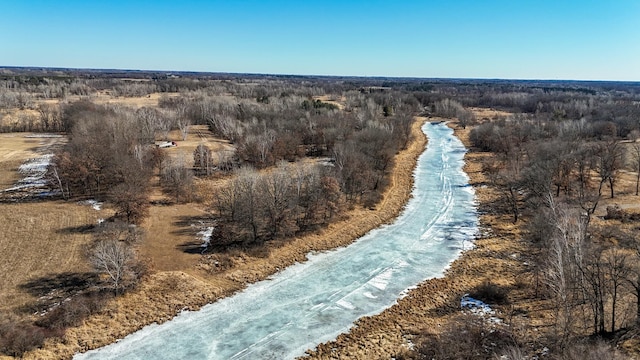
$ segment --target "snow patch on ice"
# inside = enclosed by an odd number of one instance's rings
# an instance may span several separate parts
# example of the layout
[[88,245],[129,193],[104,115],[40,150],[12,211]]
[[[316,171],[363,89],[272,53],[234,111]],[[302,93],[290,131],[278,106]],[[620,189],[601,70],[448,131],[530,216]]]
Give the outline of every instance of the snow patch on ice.
[[364,292],[363,295],[364,296],[368,298],[373,299],[378,298],[370,292]]
[[336,304],[346,309],[352,310],[355,309],[355,306],[349,302],[343,299],[341,299],[337,301]]
[[388,285],[390,280],[392,277],[393,273],[393,269],[389,268],[387,268],[376,276],[367,282],[372,286],[380,290],[385,290]]

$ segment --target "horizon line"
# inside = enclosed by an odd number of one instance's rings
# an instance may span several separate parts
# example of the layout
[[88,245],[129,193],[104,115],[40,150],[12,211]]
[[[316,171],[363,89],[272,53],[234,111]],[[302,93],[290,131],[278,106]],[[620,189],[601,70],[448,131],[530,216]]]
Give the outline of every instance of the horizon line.
[[8,69],[26,69],[41,70],[64,71],[81,71],[104,72],[110,71],[119,72],[155,73],[178,74],[183,73],[196,75],[200,74],[204,75],[209,74],[252,76],[302,77],[341,78],[374,79],[400,79],[423,80],[463,80],[486,81],[527,81],[556,82],[582,82],[605,83],[636,83],[640,84],[640,80],[622,80],[600,79],[577,79],[545,78],[523,78],[475,77],[435,77],[413,76],[375,75],[346,75],[324,74],[310,74],[276,73],[244,72],[209,71],[191,70],[175,70],[147,69],[119,68],[72,67],[46,66],[22,65],[0,65],[0,70]]

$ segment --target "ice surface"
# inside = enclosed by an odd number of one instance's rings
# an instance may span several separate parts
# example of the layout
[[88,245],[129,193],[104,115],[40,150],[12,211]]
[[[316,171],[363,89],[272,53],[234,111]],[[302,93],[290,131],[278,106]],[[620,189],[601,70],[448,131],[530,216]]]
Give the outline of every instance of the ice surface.
[[473,189],[468,186],[468,179],[462,170],[465,148],[445,124],[426,124],[423,128],[429,139],[428,149],[421,155],[415,174],[416,178],[413,196],[402,215],[394,223],[372,231],[350,246],[324,253],[308,255],[309,261],[289,267],[268,280],[248,286],[244,291],[204,307],[198,312],[185,312],[163,325],[151,325],[107,347],[77,355],[76,359],[288,359],[303,355],[305,350],[332,339],[352,326],[354,321],[363,316],[376,314],[390,306],[410,288],[426,279],[442,275],[445,268],[455,259],[477,232],[477,216]]

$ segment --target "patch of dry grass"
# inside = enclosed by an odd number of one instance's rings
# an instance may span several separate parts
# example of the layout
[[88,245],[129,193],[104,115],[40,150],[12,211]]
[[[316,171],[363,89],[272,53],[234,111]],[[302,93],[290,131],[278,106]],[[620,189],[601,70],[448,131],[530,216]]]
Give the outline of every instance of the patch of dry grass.
[[168,136],[170,141],[175,141],[178,146],[164,149],[168,155],[173,158],[177,158],[182,157],[186,162],[187,166],[192,167],[194,162],[194,152],[198,145],[202,144],[208,147],[213,153],[220,152],[227,152],[232,154],[235,150],[235,147],[230,142],[213,136],[213,135],[209,130],[207,125],[191,125],[186,140],[183,140],[181,133],[177,130],[171,131]]
[[18,171],[18,167],[27,160],[38,156],[38,148],[43,145],[42,139],[32,138],[27,138],[28,133],[7,133],[5,134],[0,134],[0,190],[11,187],[20,177]]
[[0,297],[0,311],[13,311],[35,300],[33,293],[26,284],[31,283],[34,287],[39,280],[53,279],[57,275],[67,273],[85,272],[89,270],[84,253],[85,246],[91,241],[91,236],[87,231],[102,214],[89,206],[55,201],[50,202],[16,203],[0,203],[0,229]]
[[471,107],[473,108],[469,108],[473,113],[478,121],[484,122],[484,121],[500,119],[501,118],[505,118],[513,114],[503,111],[494,109],[482,108],[475,108]]
[[337,106],[340,110],[344,110],[346,98],[342,96],[343,97],[336,98],[335,96],[329,95],[323,95],[321,96],[315,96],[314,95],[313,100],[319,100],[325,103],[331,104]]
[[168,206],[160,205],[154,205],[150,207],[149,215],[143,224],[146,234],[144,243],[139,250],[141,257],[149,260],[153,270],[160,271],[179,271],[190,272],[195,270],[201,256],[198,252],[192,252],[186,251],[192,247],[197,248],[197,228],[190,225],[197,225],[194,219],[206,214],[195,204],[181,204]]

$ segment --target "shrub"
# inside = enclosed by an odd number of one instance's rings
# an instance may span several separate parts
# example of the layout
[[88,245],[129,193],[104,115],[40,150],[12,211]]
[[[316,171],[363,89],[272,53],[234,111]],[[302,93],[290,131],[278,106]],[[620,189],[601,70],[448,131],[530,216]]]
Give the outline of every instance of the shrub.
[[105,294],[94,294],[90,295],[84,295],[75,297],[68,301],[63,303],[47,313],[44,317],[38,320],[35,324],[40,327],[52,330],[63,330],[67,328],[80,325],[84,319],[102,309],[106,300]]
[[46,333],[44,329],[28,323],[17,321],[13,317],[4,315],[0,322],[0,352],[10,356],[20,357],[26,352],[33,349],[41,347],[46,337]]
[[482,285],[477,286],[470,294],[471,297],[482,301],[488,304],[504,305],[509,304],[508,291],[504,288],[495,284],[494,284],[489,281],[485,281]]
[[[497,324],[492,324],[480,317],[474,315],[466,314],[458,317],[447,324],[439,335],[429,331],[425,331],[417,336],[414,359],[435,359],[442,360],[473,359],[493,359],[496,354],[517,345],[507,327]],[[408,354],[403,354],[406,358]]]

